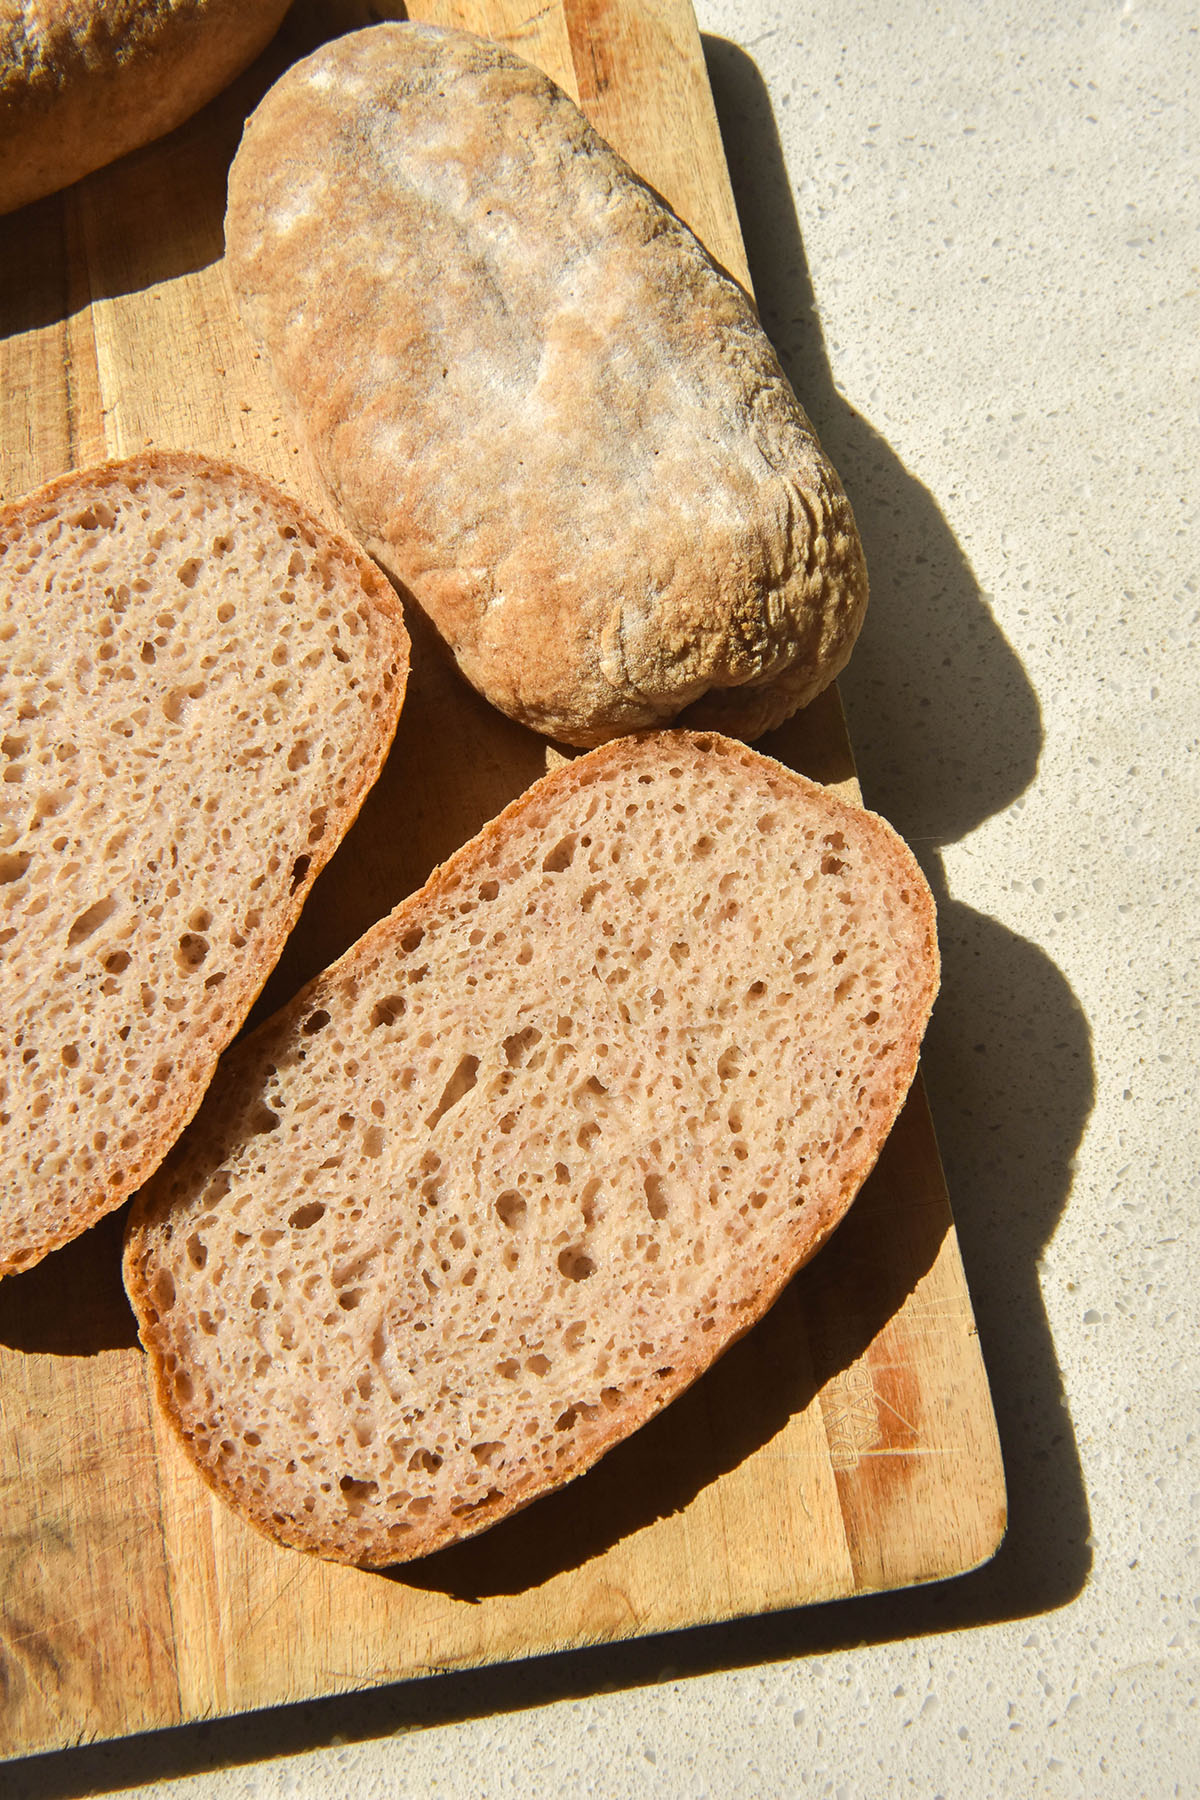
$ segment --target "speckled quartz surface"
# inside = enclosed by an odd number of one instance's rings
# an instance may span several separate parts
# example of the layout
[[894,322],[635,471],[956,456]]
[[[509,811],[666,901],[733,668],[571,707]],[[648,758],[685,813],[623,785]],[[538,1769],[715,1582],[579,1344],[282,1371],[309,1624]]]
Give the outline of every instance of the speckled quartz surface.
[[1196,1559],[1197,1011],[1197,405],[1199,398],[1200,40],[1186,0],[892,4],[702,0],[698,7],[763,315],[854,499],[872,569],[873,607],[843,688],[866,794],[913,842],[939,899],[946,974],[925,1065],[1002,1433],[1010,1492],[1011,1532],[992,1565],[946,1585],[423,1684],[31,1762],[7,1773],[10,1800],[111,1791],[172,1800],[360,1796],[896,1796],[1159,1797],[1200,1793]]

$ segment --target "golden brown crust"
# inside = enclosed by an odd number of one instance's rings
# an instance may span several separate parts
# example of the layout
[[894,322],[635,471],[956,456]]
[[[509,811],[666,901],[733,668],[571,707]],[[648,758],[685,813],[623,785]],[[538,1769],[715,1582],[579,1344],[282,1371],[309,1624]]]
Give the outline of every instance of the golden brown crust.
[[[224,1063],[205,1110],[136,1206],[127,1237],[125,1275],[163,1406],[205,1480],[277,1541],[369,1567],[407,1560],[479,1531],[574,1477],[673,1399],[766,1311],[790,1276],[828,1238],[871,1168],[911,1081],[938,974],[932,900],[909,852],[884,823],[726,738],[678,732],[626,737],[539,781]],[[619,864],[608,836],[579,837],[581,818],[600,834],[657,784],[656,832],[679,795],[695,830],[728,817],[729,842],[710,851],[713,905],[736,906],[737,854],[777,830],[806,839],[797,882],[825,883],[836,920],[842,880],[867,895],[849,952],[799,938],[804,906],[773,889],[760,920],[712,927],[704,956],[678,962],[700,888],[680,911],[652,824],[635,859]],[[701,1119],[704,1074],[667,1092],[653,1087],[682,1045],[679,1070],[728,1040],[757,1072],[726,1068],[710,1150],[687,1164],[681,1118]],[[803,1043],[772,991],[765,1023],[743,988],[758,955],[765,983],[817,981]],[[852,979],[881,994],[875,1025],[839,1020],[827,1049],[822,996]],[[593,892],[614,868],[654,914],[642,938],[623,940],[630,900]],[[572,1024],[588,1020],[578,1056],[534,1071],[531,1058]],[[668,1282],[629,1299],[643,1250],[658,1230]],[[725,1248],[710,1246],[692,1298],[685,1282],[692,1249],[722,1216]],[[482,1095],[466,1149],[441,1123],[464,1098]],[[506,1288],[507,1226],[538,1231]],[[557,1395],[505,1414],[513,1379]],[[853,1052],[864,1088],[848,1111],[839,1064]],[[614,986],[587,974],[595,930],[598,964],[615,941]],[[534,1445],[527,1434],[539,1406],[564,1413]],[[481,948],[446,962],[453,934],[479,936]],[[594,1264],[576,1284],[560,1258],[585,1252]],[[518,1282],[542,1282],[541,1257],[550,1281],[530,1311]],[[781,1060],[794,1069],[770,1101],[760,1098]],[[439,1389],[459,1394],[435,1437]],[[355,1162],[356,1116],[366,1121],[367,1163]],[[656,1067],[627,1077],[643,1040]],[[761,955],[730,937],[762,929]],[[862,1028],[888,1038],[878,1047],[851,1044]],[[554,914],[553,881],[577,882]],[[673,994],[661,992],[657,958],[676,980]],[[235,1212],[240,1278],[229,1275]],[[279,1454],[276,1413],[292,1420]],[[669,1037],[651,1032],[671,1006]],[[675,1322],[672,1280],[685,1281]],[[797,1122],[815,1104],[821,1127]],[[599,1209],[585,1231],[577,1207]]]
[[[364,555],[255,473],[186,453],[159,452],[67,474],[0,511],[0,577],[7,591],[0,672],[6,778],[0,792],[0,903],[6,940],[0,982],[7,1029],[0,1059],[3,1112],[0,1275],[25,1268],[114,1208],[148,1176],[198,1106],[220,1053],[242,1023],[323,867],[372,786],[393,736],[407,677],[408,640],[397,595]],[[257,617],[307,612],[311,623],[330,592],[368,615],[367,650],[345,674],[330,644],[316,673],[290,668],[287,640],[256,642]],[[323,767],[315,700],[334,711],[351,687],[361,690]],[[295,726],[294,768],[275,768],[272,737]],[[305,563],[290,601],[275,603],[287,559]],[[260,716],[246,718],[246,699],[274,686]]]
[[66,186],[116,158],[172,130],[219,92],[255,57],[275,33],[290,0],[42,0],[7,5],[0,20],[0,212],[8,212]]
[[542,733],[582,747],[671,719],[710,695],[708,723],[757,735],[811,700],[846,663],[868,598],[864,558],[849,503],[744,294],[549,80],[509,52],[462,33],[384,24],[340,39],[290,69],[252,116],[230,175],[226,267],[241,311],[352,529],[433,620],[467,678],[499,708]]

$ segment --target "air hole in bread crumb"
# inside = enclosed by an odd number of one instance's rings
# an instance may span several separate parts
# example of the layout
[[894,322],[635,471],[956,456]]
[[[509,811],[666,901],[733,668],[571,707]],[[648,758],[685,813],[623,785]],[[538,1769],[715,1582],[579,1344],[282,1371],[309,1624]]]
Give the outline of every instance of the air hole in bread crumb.
[[193,1233],[187,1240],[187,1253],[189,1261],[195,1269],[202,1270],[206,1265],[208,1258],[208,1250],[206,1245],[198,1235]]
[[503,1224],[510,1229],[515,1229],[525,1218],[527,1207],[524,1197],[515,1190],[507,1190],[499,1196],[496,1202],[496,1211]]
[[372,1479],[360,1479],[346,1475],[339,1480],[339,1488],[346,1500],[348,1511],[355,1516],[364,1506],[377,1500],[379,1491],[377,1482]]
[[478,1057],[469,1054],[462,1057],[446,1085],[437,1106],[426,1121],[427,1128],[432,1130],[451,1108],[457,1104],[475,1086],[479,1061]]
[[661,1177],[653,1173],[645,1175],[644,1186],[648,1209],[653,1220],[661,1220],[667,1215],[668,1207]]
[[374,1027],[389,1027],[404,1015],[406,1008],[406,1000],[398,995],[389,995],[376,1002],[370,1013],[370,1024]]
[[526,1359],[526,1369],[537,1377],[544,1377],[550,1370],[552,1365],[549,1358],[541,1353],[535,1353]]
[[580,1246],[572,1245],[563,1249],[558,1256],[557,1265],[561,1273],[568,1279],[574,1281],[582,1281],[587,1279],[595,1272],[596,1264]]
[[324,1215],[326,1211],[325,1204],[318,1202],[309,1202],[295,1210],[288,1218],[289,1225],[295,1229],[306,1229],[317,1223]]
[[69,931],[67,941],[68,947],[73,947],[87,938],[109,919],[116,910],[117,904],[115,897],[109,896],[98,901],[77,917]]
[[198,970],[205,960],[210,948],[208,941],[201,934],[188,932],[181,936],[176,947],[175,962],[181,972],[191,974]]
[[162,712],[169,722],[179,724],[183,718],[190,701],[200,698],[205,692],[205,684],[200,681],[184,686],[180,686],[171,690],[162,703]]
[[0,885],[15,882],[24,876],[32,860],[31,853],[13,853],[0,855]]
[[502,1441],[490,1441],[477,1444],[472,1446],[472,1454],[477,1464],[482,1467],[490,1467],[497,1459],[502,1457],[505,1447]]
[[423,941],[425,934],[424,927],[415,927],[404,933],[400,940],[400,947],[405,953],[410,953],[416,950]]
[[528,1026],[519,1032],[512,1034],[504,1039],[502,1046],[506,1060],[510,1067],[520,1067],[530,1050],[541,1040],[542,1034],[536,1027]]
[[577,838],[573,832],[563,837],[545,856],[542,863],[542,869],[546,872],[563,872],[571,866],[577,845]]
[[296,858],[292,866],[290,891],[294,894],[305,879],[311,865],[311,857],[306,854],[302,854]]

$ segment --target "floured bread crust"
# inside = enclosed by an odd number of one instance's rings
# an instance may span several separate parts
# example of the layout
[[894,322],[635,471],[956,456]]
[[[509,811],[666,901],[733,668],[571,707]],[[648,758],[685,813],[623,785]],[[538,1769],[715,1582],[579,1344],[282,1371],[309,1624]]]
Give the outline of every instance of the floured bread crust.
[[462,33],[397,23],[345,36],[289,70],[252,116],[230,175],[226,268],[244,320],[266,352],[280,390],[353,529],[435,623],[468,679],[500,709],[550,736],[581,746],[678,717],[751,737],[779,723],[828,684],[848,658],[867,600],[865,565],[850,506],[743,293],[548,79],[509,52]]
[[287,8],[288,0],[14,0],[0,11],[0,212],[8,212],[63,187],[181,124],[231,81],[272,38]]
[[375,780],[395,731],[408,673],[408,641],[397,596],[367,557],[265,481],[226,464],[161,452],[68,475],[0,513],[0,1271],[25,1269],[116,1206],[146,1178],[198,1105],[218,1056],[245,1019],[311,888]]
[[623,739],[566,765],[536,784],[272,1020],[226,1055],[200,1115],[133,1209],[124,1271],[162,1403],[204,1479],[279,1542],[375,1567],[409,1559],[476,1532],[575,1476],[668,1403],[754,1322],[839,1222],[873,1164],[912,1079],[939,976],[932,899],[911,854],[884,822],[726,738],[677,731]]

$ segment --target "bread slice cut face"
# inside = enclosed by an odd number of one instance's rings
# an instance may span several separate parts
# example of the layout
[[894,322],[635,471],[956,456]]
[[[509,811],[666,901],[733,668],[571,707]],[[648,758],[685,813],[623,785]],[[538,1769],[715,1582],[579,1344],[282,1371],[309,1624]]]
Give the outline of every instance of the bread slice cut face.
[[363,553],[252,473],[188,455],[153,454],[68,475],[0,512],[0,1002],[0,1274],[25,1269],[121,1202],[146,1179],[197,1107],[221,1053],[243,1022],[311,887],[377,776],[395,731],[408,673],[408,641],[397,595]]
[[163,1404],[204,1478],[277,1541],[364,1566],[392,1565],[478,1531],[573,1477],[667,1404],[753,1323],[838,1224],[871,1166],[909,1088],[939,976],[932,899],[912,856],[886,823],[729,739],[676,731],[618,740],[542,779],[282,1011],[228,1053],[198,1118],[135,1205],[126,1239],[125,1276]]

